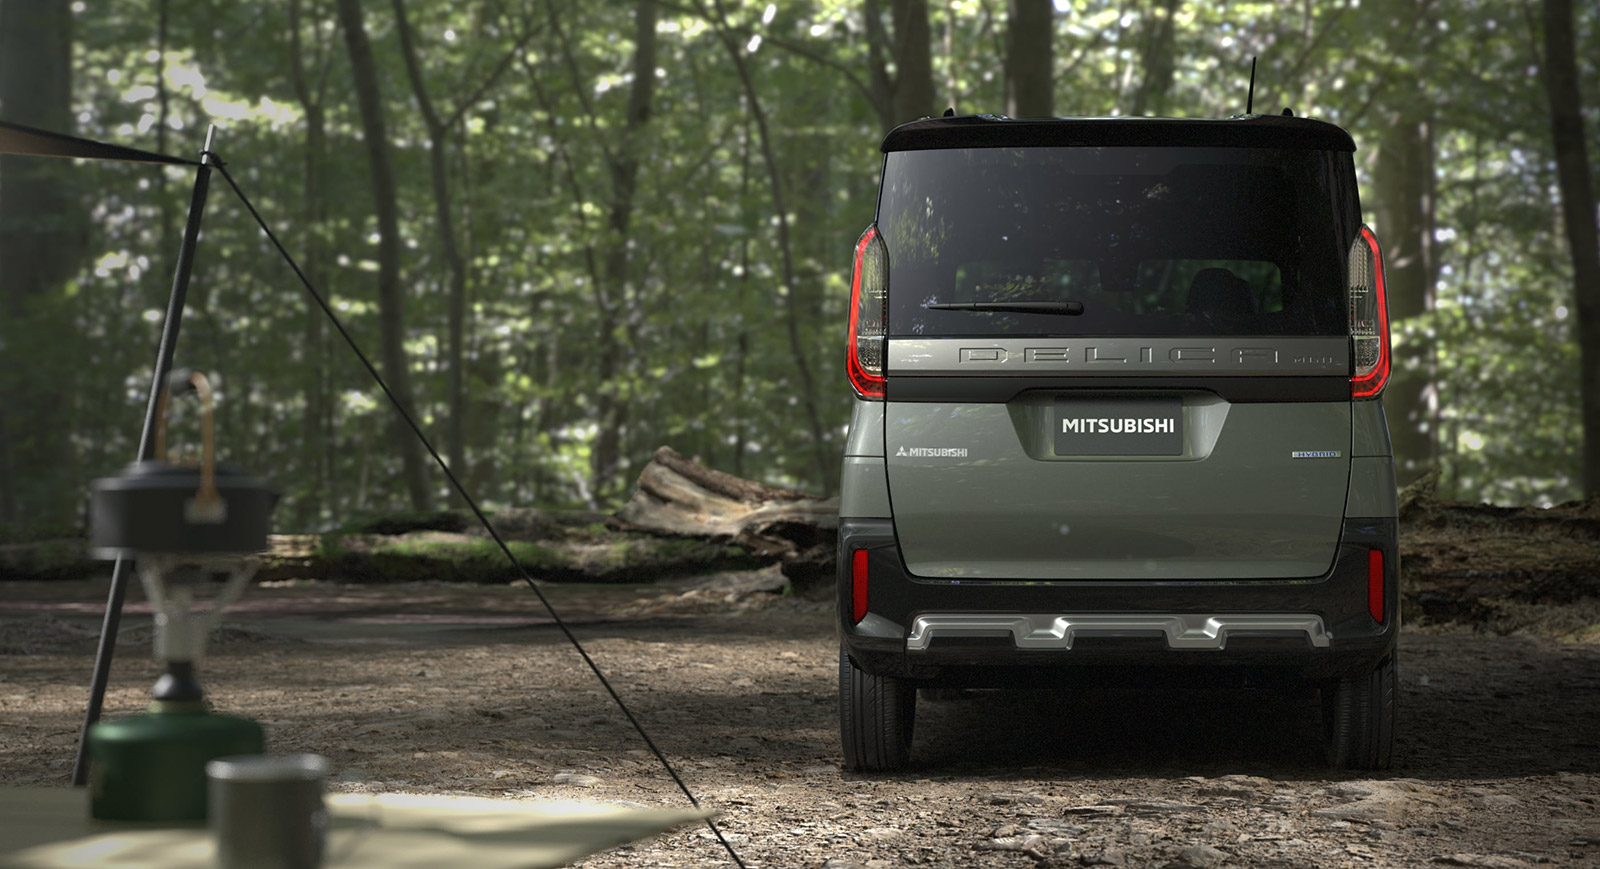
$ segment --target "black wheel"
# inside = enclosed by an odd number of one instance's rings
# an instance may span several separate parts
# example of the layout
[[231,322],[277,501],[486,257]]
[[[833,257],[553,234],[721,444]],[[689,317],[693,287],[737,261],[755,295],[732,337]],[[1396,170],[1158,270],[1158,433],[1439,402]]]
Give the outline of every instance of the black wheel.
[[839,698],[841,737],[845,769],[853,771],[894,771],[908,764],[915,716],[916,688],[900,678],[871,675],[857,668],[841,648],[839,671]]
[[1398,688],[1395,655],[1391,654],[1370,673],[1338,680],[1323,688],[1323,707],[1325,746],[1328,761],[1337,768],[1352,770],[1387,770],[1391,762]]

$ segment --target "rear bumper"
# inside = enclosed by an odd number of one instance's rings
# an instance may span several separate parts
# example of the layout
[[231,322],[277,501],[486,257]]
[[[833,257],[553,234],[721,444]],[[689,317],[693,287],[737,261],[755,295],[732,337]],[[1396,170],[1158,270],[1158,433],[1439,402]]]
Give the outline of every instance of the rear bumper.
[[[984,685],[1083,675],[1084,668],[1192,671],[1191,667],[1271,670],[1284,677],[1317,680],[1368,672],[1394,649],[1398,632],[1398,555],[1395,519],[1347,519],[1335,562],[1325,575],[1310,579],[1169,582],[1115,581],[1038,582],[930,579],[912,576],[903,564],[891,519],[841,519],[838,622],[841,643],[859,668],[875,674],[908,678],[929,684]],[[857,623],[852,618],[851,553],[863,549],[868,553],[867,615]],[[1384,620],[1374,621],[1368,610],[1368,552],[1384,552]]]

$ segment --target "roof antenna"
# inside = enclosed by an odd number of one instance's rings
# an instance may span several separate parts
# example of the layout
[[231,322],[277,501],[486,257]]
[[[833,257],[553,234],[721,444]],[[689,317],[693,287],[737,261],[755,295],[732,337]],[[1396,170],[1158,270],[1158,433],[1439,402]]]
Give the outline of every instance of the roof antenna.
[[1253,95],[1256,67],[1256,57],[1252,56],[1251,69],[1247,101],[1246,115],[1252,114],[1253,106]]

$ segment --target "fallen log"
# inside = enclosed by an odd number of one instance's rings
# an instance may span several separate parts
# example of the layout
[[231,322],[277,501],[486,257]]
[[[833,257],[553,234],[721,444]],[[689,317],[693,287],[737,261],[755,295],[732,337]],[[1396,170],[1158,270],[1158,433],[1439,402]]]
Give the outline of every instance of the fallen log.
[[695,463],[665,445],[659,448],[640,474],[635,493],[606,524],[615,530],[694,538],[741,547],[756,557],[778,559],[795,592],[806,593],[833,580],[838,522],[838,499],[823,499],[745,479]]
[[1494,633],[1509,633],[1525,629],[1560,635],[1564,631],[1546,631],[1542,623],[1575,617],[1574,629],[1592,626],[1600,599],[1600,496],[1545,508],[1468,503],[1437,499],[1425,492],[1405,502],[1400,518],[1403,619],[1409,622],[1474,624]]

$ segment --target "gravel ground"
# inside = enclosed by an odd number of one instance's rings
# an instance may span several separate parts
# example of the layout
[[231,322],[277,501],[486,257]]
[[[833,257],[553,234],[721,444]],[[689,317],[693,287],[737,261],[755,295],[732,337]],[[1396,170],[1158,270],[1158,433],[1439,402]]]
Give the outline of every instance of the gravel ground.
[[[1401,641],[1402,707],[1393,769],[1379,779],[1330,773],[1320,762],[1316,703],[1311,693],[1182,690],[1155,692],[1133,685],[1050,692],[965,692],[919,703],[914,769],[891,776],[843,774],[839,768],[835,690],[838,661],[828,605],[770,595],[771,576],[743,575],[693,587],[547,587],[585,645],[702,801],[722,811],[720,825],[748,865],[765,867],[1302,866],[1600,866],[1600,642],[1563,642],[1536,635],[1495,636],[1464,628],[1409,630]],[[215,640],[203,674],[218,707],[262,720],[273,750],[315,751],[333,758],[343,790],[394,790],[675,805],[685,801],[527,590],[514,588],[291,584],[252,589]],[[70,768],[105,587],[91,583],[0,584],[0,784],[64,784]],[[707,829],[699,826],[594,857],[588,867],[731,866]],[[134,602],[106,704],[108,714],[138,711],[157,670],[148,657],[148,623]]]

